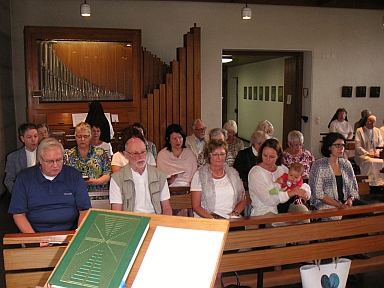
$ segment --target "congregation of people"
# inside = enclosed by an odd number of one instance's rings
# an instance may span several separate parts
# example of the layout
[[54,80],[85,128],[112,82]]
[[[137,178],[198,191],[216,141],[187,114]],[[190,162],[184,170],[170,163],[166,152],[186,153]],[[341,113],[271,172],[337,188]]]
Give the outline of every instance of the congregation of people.
[[[154,144],[145,138],[146,130],[142,123],[137,122],[123,130],[117,151],[113,153],[110,143],[113,133],[112,126],[104,114],[101,105],[91,103],[89,116],[75,127],[76,146],[66,150],[59,141],[49,135],[49,127],[44,124],[25,123],[19,126],[19,138],[25,144],[22,148],[8,155],[4,183],[12,196],[9,210],[21,232],[27,233],[75,229],[91,206],[89,191],[108,190],[111,209],[134,212],[170,215],[175,214],[170,203],[170,186],[184,186],[189,188],[194,217],[213,218],[235,218],[243,216],[273,215],[278,213],[299,212],[315,209],[345,208],[367,204],[360,199],[353,167],[345,152],[346,142],[354,140],[356,146],[354,159],[372,186],[384,185],[383,161],[380,157],[380,148],[383,144],[383,138],[376,124],[376,117],[367,110],[362,111],[362,118],[358,122],[360,127],[355,131],[348,122],[347,112],[343,107],[337,110],[329,125],[329,133],[322,139],[321,158],[316,160],[311,152],[304,148],[304,135],[299,131],[290,131],[287,138],[287,147],[284,151],[279,140],[272,136],[274,131],[273,125],[267,120],[260,122],[249,139],[250,147],[244,148],[243,140],[237,137],[237,123],[231,119],[221,127],[208,130],[202,119],[197,119],[191,123],[192,134],[187,136],[180,124],[171,124],[166,128],[165,146],[158,150]],[[248,189],[251,205],[246,205],[246,189]]]

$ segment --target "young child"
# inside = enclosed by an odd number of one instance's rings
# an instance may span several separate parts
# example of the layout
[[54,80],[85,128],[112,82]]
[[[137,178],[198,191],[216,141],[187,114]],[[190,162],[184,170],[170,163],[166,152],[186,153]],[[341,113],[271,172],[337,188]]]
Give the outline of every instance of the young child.
[[[300,187],[304,184],[303,183],[302,175],[304,171],[304,166],[300,163],[295,162],[290,165],[288,173],[284,173],[283,175],[276,179],[276,183],[280,183],[282,189],[286,188],[285,191],[289,191],[295,188],[296,187]],[[296,204],[303,204],[302,199],[298,198],[293,202]]]

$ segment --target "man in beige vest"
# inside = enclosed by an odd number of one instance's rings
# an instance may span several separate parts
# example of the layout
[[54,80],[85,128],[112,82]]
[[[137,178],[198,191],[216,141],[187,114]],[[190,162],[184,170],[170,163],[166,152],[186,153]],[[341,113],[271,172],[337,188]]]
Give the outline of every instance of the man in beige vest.
[[170,195],[168,186],[166,173],[146,163],[146,158],[147,152],[144,138],[138,129],[132,128],[123,152],[124,156],[129,160],[129,163],[118,171],[112,174],[109,193],[112,210],[118,210],[154,214],[163,214],[172,215],[172,209],[169,201]]

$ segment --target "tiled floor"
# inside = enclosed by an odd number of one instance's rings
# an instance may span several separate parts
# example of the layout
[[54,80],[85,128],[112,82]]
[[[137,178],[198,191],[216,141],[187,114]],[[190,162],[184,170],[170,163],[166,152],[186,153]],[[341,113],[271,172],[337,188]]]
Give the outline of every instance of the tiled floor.
[[[347,288],[379,288],[384,287],[384,271],[377,271],[379,272],[374,272],[358,275],[357,274],[357,278],[351,277],[347,284]],[[5,234],[10,233],[16,233],[18,230],[14,223],[11,215],[6,212],[8,208],[10,199],[10,194],[6,193],[3,193],[0,198],[0,235],[2,239]],[[0,263],[0,287],[6,287],[5,284],[2,253],[1,252]],[[302,287],[300,283],[296,285],[292,285],[280,286],[280,288],[298,288]],[[376,196],[371,196],[371,198],[374,198],[374,202],[382,200],[381,194]],[[1,251],[3,250],[2,241],[0,243]]]

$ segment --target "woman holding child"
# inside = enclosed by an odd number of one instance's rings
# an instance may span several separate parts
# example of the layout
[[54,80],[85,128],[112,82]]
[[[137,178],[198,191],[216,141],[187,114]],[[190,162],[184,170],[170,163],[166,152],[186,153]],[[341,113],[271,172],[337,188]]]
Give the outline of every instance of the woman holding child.
[[[252,209],[251,216],[278,214],[277,205],[280,203],[285,203],[292,197],[297,197],[305,201],[309,200],[311,193],[308,185],[304,184],[300,187],[297,186],[291,189],[282,189],[278,179],[285,173],[289,174],[287,166],[282,165],[283,160],[282,149],[279,143],[276,139],[267,139],[262,145],[259,152],[259,164],[253,167],[250,171],[248,177],[248,183],[250,196],[252,200]],[[301,204],[296,205],[291,205],[294,211],[288,209],[288,212],[292,212],[307,211],[307,208]]]
[[199,168],[195,173],[192,179],[190,188],[191,192],[191,199],[195,217],[214,218],[221,214],[228,218],[232,216],[239,216],[244,209],[246,202],[243,184],[236,170],[225,163],[228,150],[228,144],[223,140],[212,139],[204,146],[204,155],[206,160],[206,164]]

